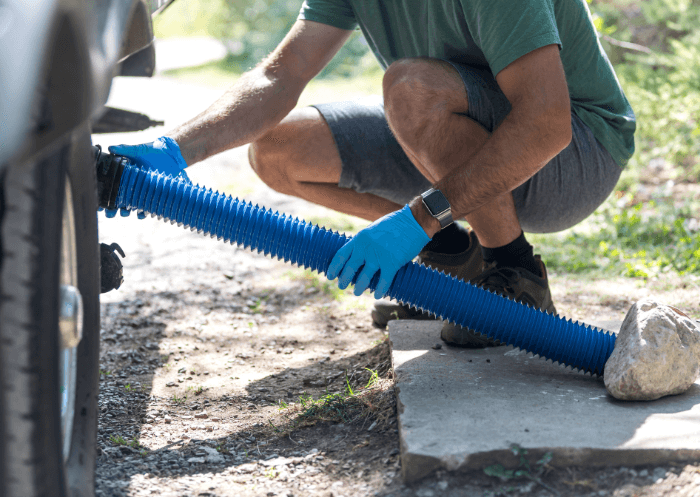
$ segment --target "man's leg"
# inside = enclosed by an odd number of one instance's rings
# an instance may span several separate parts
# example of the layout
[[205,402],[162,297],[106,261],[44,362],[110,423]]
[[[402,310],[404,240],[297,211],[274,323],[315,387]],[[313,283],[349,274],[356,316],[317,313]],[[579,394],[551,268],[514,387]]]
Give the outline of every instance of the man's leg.
[[[440,60],[419,58],[396,61],[387,71],[384,78],[384,92],[387,121],[406,154],[426,177],[436,182],[452,171],[455,166],[476,153],[486,143],[491,133],[470,115],[469,91],[465,87],[466,82],[452,64]],[[479,285],[542,309],[554,310],[543,264],[535,256],[521,229],[512,194],[507,192],[465,217],[481,242],[485,268],[484,273],[474,278]],[[489,345],[477,332],[445,323],[440,336],[449,343],[473,347]]]
[[369,220],[375,220],[389,213],[400,209],[401,205],[369,193],[359,193],[351,189],[338,187],[342,169],[341,158],[328,125],[318,110],[312,107],[293,110],[279,125],[249,147],[249,159],[252,167],[263,182],[277,191],[304,199],[338,211]]
[[[469,101],[462,78],[449,63],[439,60],[417,59],[406,59],[395,62],[387,71],[383,82],[387,120],[398,141],[419,170],[434,183],[449,173],[455,165],[477,152],[488,140],[490,133],[479,123],[466,116],[469,109]],[[505,245],[515,240],[522,232],[516,213],[512,193],[506,193],[466,217],[483,246],[493,248]]]

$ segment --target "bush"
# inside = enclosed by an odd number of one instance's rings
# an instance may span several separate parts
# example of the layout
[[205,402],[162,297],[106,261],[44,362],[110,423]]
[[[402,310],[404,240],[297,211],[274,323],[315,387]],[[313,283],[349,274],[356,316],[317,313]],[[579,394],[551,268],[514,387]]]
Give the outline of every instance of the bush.
[[[220,0],[222,4],[220,21],[215,28],[217,36],[224,41],[232,56],[245,66],[252,67],[271,52],[284,37],[297,19],[301,5],[301,0]],[[320,77],[334,76],[349,77],[377,65],[373,60],[365,39],[358,29],[321,73]]]
[[[641,2],[630,0],[589,0],[596,26],[601,33],[604,44],[637,117],[637,153],[629,165],[638,171],[655,159],[663,159],[674,169],[674,176],[682,180],[697,182],[700,178],[700,35],[696,28],[700,19],[700,0],[648,0]],[[638,44],[637,49],[628,43]]]

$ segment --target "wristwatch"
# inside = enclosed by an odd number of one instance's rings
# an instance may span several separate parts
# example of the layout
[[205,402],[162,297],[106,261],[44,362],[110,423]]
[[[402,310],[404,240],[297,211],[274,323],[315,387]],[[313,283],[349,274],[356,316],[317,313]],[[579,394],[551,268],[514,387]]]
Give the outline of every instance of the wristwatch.
[[421,194],[423,204],[430,214],[436,219],[437,219],[443,229],[453,223],[451,207],[448,201],[441,191],[434,188],[432,188]]

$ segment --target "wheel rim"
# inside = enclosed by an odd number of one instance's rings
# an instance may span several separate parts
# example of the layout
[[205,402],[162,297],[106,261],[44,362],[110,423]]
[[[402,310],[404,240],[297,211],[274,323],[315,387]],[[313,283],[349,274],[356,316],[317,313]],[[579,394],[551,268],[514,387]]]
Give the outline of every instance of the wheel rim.
[[59,304],[59,328],[60,338],[59,367],[59,381],[63,461],[66,462],[70,454],[75,406],[75,402],[77,375],[77,346],[82,336],[82,300],[78,289],[77,274],[77,256],[75,228],[71,184],[66,176],[65,185],[65,198],[62,217],[62,229],[60,263]]

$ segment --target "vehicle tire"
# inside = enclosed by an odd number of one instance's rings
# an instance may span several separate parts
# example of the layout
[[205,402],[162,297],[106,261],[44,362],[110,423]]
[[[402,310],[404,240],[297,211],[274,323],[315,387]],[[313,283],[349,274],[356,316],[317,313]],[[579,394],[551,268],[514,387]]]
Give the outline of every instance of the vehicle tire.
[[[96,183],[89,129],[74,133],[59,149],[43,153],[23,163],[8,165],[2,172],[0,195],[0,431],[0,496],[94,496],[94,480],[97,422],[97,400],[99,385],[99,247],[97,237],[97,204]],[[75,331],[82,324],[82,340],[74,347],[66,347],[64,331]],[[82,320],[79,313],[80,296],[82,300]]]

